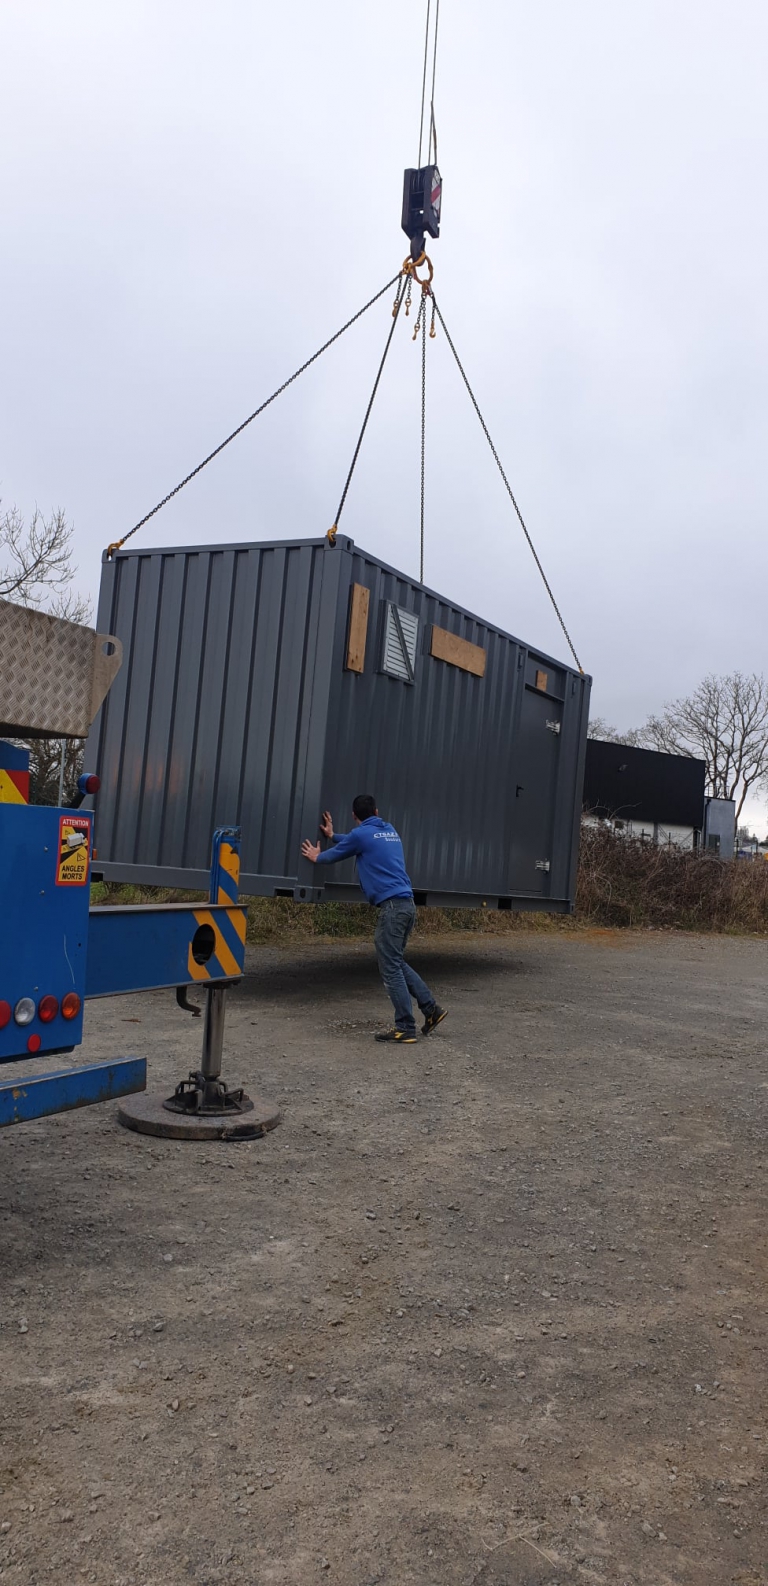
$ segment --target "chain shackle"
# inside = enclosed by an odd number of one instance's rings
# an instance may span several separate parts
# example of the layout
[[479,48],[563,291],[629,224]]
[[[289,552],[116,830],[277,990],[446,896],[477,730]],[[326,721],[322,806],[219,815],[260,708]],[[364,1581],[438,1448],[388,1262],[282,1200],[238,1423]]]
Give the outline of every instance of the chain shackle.
[[[422,252],[415,261],[409,256],[404,260],[402,272],[421,286],[423,292],[428,291],[432,281],[434,273],[432,261],[426,253]],[[424,279],[418,275],[418,269],[425,264],[429,273]]]

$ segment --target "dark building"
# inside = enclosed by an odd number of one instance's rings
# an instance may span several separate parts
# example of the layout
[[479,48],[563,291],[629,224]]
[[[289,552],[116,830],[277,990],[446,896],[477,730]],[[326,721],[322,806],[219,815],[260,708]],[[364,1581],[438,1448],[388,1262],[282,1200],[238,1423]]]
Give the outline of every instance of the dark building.
[[587,742],[584,790],[584,810],[588,815],[623,823],[632,835],[663,842],[670,841],[680,845],[699,847],[705,822],[706,788],[706,765],[703,760],[593,739]]

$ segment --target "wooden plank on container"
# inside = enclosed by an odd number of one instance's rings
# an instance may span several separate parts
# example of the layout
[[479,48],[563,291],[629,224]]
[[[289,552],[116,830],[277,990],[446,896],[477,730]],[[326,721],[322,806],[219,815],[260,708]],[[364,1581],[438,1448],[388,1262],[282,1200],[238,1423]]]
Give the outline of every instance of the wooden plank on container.
[[437,626],[433,626],[431,636],[431,655],[481,678],[485,675],[487,654],[485,649]]
[[370,596],[370,590],[366,587],[356,583],[352,587],[351,594],[346,669],[359,673],[364,672],[364,667]]
[[544,691],[546,692],[548,687],[548,675],[546,671],[541,670],[537,670],[535,676],[535,686],[537,690]]

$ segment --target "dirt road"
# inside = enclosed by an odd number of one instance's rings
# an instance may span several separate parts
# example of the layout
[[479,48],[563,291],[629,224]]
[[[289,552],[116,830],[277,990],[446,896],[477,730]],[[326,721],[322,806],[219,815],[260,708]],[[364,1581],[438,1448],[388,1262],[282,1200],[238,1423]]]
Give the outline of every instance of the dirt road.
[[[572,1582],[627,1586],[766,1586],[768,1534],[765,1470],[768,1099],[766,948],[760,941],[603,933],[431,939],[412,956],[451,1014],[431,1040],[406,1049],[377,1048],[369,1037],[387,1013],[367,945],[252,951],[248,977],[230,999],[226,1074],[282,1102],[283,1125],[260,1143],[210,1146],[166,1143],[122,1131],[107,1107],[7,1130],[0,1139],[2,1223],[0,1580],[20,1586],[87,1581],[103,1586],[313,1586],[559,1586]],[[200,1025],[177,1011],[170,993],[89,1005],[84,1060],[131,1051],[151,1057],[151,1087],[170,1086],[197,1058]]]

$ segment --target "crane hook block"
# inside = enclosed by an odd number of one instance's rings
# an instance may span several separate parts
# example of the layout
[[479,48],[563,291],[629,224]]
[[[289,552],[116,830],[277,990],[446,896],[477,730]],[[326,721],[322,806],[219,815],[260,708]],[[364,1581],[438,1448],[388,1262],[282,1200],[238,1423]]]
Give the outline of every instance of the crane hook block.
[[434,239],[439,238],[442,189],[442,181],[437,164],[417,168],[406,169],[404,173],[402,228],[411,241],[411,255],[414,260],[424,251],[424,232]]

